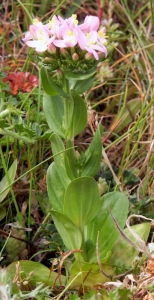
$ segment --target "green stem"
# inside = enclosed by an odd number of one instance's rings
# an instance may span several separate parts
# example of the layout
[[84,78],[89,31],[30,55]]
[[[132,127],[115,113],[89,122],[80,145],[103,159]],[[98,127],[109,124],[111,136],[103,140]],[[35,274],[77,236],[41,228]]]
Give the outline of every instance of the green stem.
[[[66,152],[66,155],[68,159],[68,163],[73,177],[78,177],[77,167],[76,163],[76,159],[74,147],[74,138],[70,139],[67,139],[66,137],[66,149],[71,148],[71,149]],[[65,125],[66,131],[68,130],[69,132],[70,120],[70,116],[74,117],[73,116],[73,107],[74,107],[71,102],[71,97],[68,99],[64,99],[64,105]],[[66,79],[64,75],[63,78],[63,83],[64,89],[67,94],[70,94],[70,91],[69,80]]]
[[67,150],[66,154],[67,156],[69,165],[71,170],[74,177],[78,177],[77,167],[76,163],[76,159],[74,147],[74,140],[70,141],[72,140],[66,140],[66,149],[70,149],[68,150]]

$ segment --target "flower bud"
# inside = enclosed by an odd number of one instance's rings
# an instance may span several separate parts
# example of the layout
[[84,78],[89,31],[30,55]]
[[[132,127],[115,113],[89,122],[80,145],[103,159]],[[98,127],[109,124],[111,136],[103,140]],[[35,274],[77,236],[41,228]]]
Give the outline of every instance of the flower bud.
[[73,61],[78,61],[79,59],[79,55],[76,53],[75,52],[72,56]]
[[87,52],[85,55],[85,59],[87,60],[91,60],[95,58],[94,57],[92,53]]
[[62,69],[57,69],[56,76],[57,74],[57,79],[59,79],[59,80],[63,78],[63,74],[61,70]]
[[56,52],[56,48],[53,44],[49,44],[48,47],[48,52],[51,54],[55,54]]
[[65,48],[61,48],[60,51],[60,52],[62,56],[67,58],[69,54],[67,50]]

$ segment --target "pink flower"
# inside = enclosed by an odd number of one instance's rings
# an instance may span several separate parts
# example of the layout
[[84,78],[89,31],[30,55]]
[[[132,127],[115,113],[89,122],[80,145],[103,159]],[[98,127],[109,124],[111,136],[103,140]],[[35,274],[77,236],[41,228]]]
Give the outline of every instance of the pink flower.
[[79,28],[85,33],[86,33],[93,30],[97,31],[100,25],[100,22],[98,17],[94,16],[86,16],[86,17],[83,24],[79,25]]
[[94,31],[88,32],[90,33],[85,34],[82,32],[81,32],[79,40],[78,38],[78,43],[81,49],[83,50],[87,50],[87,52],[92,53],[97,61],[99,58],[99,56],[96,50],[102,52],[107,56],[107,50],[105,46],[103,45],[99,45],[98,42],[98,32],[93,30]]
[[60,16],[53,16],[53,17],[49,23],[47,25],[49,29],[51,35],[53,35],[59,39],[63,39],[62,33],[63,29],[67,28],[71,30],[72,31],[76,26],[77,28],[78,21],[76,20],[77,16],[76,15],[72,15],[70,18],[66,19],[64,19]]
[[57,16],[53,16],[53,17],[49,23],[47,24],[50,34],[56,36],[58,39],[61,38],[60,27],[61,23]]
[[55,37],[54,36],[50,37],[50,32],[47,26],[48,25],[44,25],[40,22],[35,20],[33,25],[30,26],[30,31],[26,33],[25,37],[23,40],[29,47],[36,48],[34,49],[38,52],[43,52],[46,50],[47,50],[49,44],[51,44]]
[[56,40],[56,38],[53,42],[54,45],[61,48],[69,47],[73,47],[77,44],[78,40],[78,37],[79,33],[77,28],[72,29],[72,30],[67,27],[65,27],[61,26],[61,29],[62,39]]
[[106,31],[104,27],[98,31],[100,24],[99,18],[95,16],[87,16],[82,24],[78,25],[77,15],[72,15],[70,18],[64,19],[60,16],[53,16],[49,23],[45,25],[41,22],[35,19],[33,25],[30,26],[30,30],[26,34],[23,40],[29,46],[33,48],[38,52],[43,52],[47,50],[52,54],[56,54],[56,47],[63,49],[66,48],[72,48],[78,45],[82,50],[86,51],[94,56],[97,61],[102,52],[107,57],[107,50],[105,46],[106,42]]
[[98,40],[99,42],[104,44],[107,43],[106,36],[107,38],[106,33],[106,28],[105,27],[101,28],[98,32]]
[[60,16],[58,16],[59,21],[60,19],[61,25],[64,25],[64,27],[67,27],[72,30],[78,25],[77,15],[75,14],[72,15],[72,16],[66,19],[64,19]]

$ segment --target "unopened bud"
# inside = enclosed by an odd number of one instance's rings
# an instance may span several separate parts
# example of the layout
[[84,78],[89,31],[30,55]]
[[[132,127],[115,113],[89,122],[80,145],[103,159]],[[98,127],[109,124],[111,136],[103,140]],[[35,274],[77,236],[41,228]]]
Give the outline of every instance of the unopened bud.
[[61,48],[60,51],[61,55],[64,57],[68,57],[68,52],[65,48]]
[[57,69],[56,76],[57,74],[57,79],[62,79],[63,75],[62,71],[60,70],[62,69]]
[[85,59],[88,60],[92,60],[94,58],[92,53],[89,53],[89,52],[85,54]]
[[56,52],[56,48],[53,44],[49,44],[48,47],[48,52],[51,54],[55,54]]
[[76,53],[75,52],[72,56],[73,61],[78,61],[79,59],[79,55]]
[[100,177],[98,181],[98,187],[100,196],[104,194],[107,190],[108,186],[105,180],[105,179]]

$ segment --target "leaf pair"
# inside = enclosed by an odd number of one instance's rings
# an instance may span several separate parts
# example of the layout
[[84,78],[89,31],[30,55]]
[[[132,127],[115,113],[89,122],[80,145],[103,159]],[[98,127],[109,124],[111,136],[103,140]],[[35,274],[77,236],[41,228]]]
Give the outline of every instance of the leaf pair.
[[[64,89],[56,84],[49,75],[49,74],[43,66],[41,69],[41,76],[42,80],[43,88],[45,92],[43,99],[43,105],[46,118],[49,126],[52,132],[56,133],[63,138],[70,140],[84,129],[87,123],[87,112],[86,105],[84,101],[74,89],[69,90],[69,94],[64,91]],[[66,83],[69,84],[69,82]]]
[[[62,138],[71,139],[82,131],[85,127],[87,123],[87,111],[86,106],[83,99],[77,94],[75,90],[71,90],[70,93],[70,99],[67,99],[63,100],[61,96],[57,95],[58,96],[51,96],[45,93],[43,97],[43,107],[47,122],[52,132],[56,133],[57,134]],[[67,119],[66,117],[65,106],[69,107],[69,108],[67,115]]]

